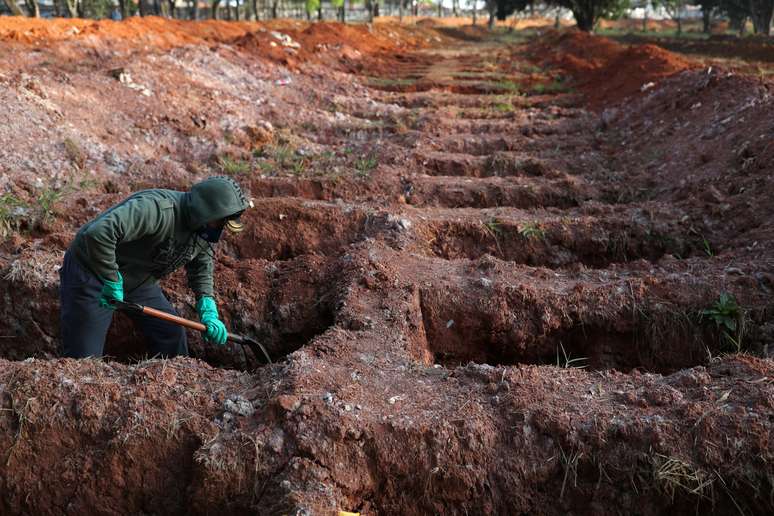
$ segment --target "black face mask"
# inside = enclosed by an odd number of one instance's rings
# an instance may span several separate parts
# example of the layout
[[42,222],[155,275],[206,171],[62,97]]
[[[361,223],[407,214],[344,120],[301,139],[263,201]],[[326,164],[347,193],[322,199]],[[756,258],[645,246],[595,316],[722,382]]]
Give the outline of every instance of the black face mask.
[[218,242],[221,236],[223,229],[222,225],[221,227],[212,228],[210,227],[205,227],[201,229],[197,232],[200,237],[206,241],[212,243]]

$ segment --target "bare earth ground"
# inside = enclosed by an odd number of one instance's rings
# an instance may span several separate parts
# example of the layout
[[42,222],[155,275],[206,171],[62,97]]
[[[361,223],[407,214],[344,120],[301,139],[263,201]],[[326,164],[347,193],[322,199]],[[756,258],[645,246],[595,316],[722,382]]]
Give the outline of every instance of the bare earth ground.
[[[340,509],[370,514],[546,514],[771,513],[774,509],[774,367],[769,357],[774,336],[771,176],[774,168],[774,105],[771,80],[693,61],[653,46],[627,48],[593,36],[549,32],[531,41],[506,33],[494,38],[472,28],[382,25],[199,23],[146,19],[120,24],[62,20],[55,23],[0,18],[0,233],[0,461],[0,511],[4,514],[119,514],[134,513],[333,514]],[[58,261],[78,226],[131,191],[150,186],[182,189],[212,173],[231,173],[257,198],[246,232],[220,245],[217,273],[218,297],[230,327],[263,340],[276,362],[247,373],[249,361],[238,347],[207,348],[192,334],[193,359],[135,361],[144,347],[127,320],[117,316],[107,347],[116,360],[56,360]],[[732,294],[741,308],[733,313],[733,331],[705,313],[723,293]],[[193,300],[179,274],[162,283],[181,313],[193,317]]]

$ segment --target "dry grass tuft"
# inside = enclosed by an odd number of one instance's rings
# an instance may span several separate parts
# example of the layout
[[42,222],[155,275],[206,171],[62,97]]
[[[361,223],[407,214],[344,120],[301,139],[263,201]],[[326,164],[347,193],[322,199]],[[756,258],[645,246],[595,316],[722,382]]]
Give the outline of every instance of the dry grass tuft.
[[50,252],[32,249],[25,249],[18,258],[13,261],[7,268],[3,277],[5,279],[15,283],[20,283],[31,288],[45,288],[54,286],[59,283],[58,270],[62,262],[64,252],[60,251],[54,252]]

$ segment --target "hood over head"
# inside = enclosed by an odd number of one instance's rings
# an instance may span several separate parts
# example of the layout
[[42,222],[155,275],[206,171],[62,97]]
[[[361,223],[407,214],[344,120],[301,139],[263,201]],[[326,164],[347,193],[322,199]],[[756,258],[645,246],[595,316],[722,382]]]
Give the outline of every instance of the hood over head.
[[214,176],[195,184],[186,195],[184,201],[184,206],[188,216],[188,220],[192,229],[198,229],[210,222],[230,217],[240,213],[247,209],[250,205],[239,185],[232,178],[224,176]]

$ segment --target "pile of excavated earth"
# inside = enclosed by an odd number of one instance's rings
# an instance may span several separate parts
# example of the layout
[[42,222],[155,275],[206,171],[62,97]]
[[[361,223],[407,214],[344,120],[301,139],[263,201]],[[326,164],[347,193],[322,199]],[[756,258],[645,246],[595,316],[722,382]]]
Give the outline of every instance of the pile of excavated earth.
[[[774,365],[769,357],[774,336],[774,203],[774,82],[692,62],[653,46],[631,48],[575,32],[488,35],[483,29],[383,24],[181,22],[148,17],[120,23],[69,20],[41,21],[0,18],[0,432],[0,514],[126,514],[130,513],[331,514],[341,510],[372,514],[758,513],[774,512]],[[144,344],[126,317],[116,316],[104,360],[57,359],[59,262],[77,227],[133,191],[148,187],[183,189],[214,173],[232,175],[254,197],[256,208],[246,214],[247,229],[217,246],[216,293],[228,327],[264,342],[275,363],[260,367],[239,346],[212,347],[190,334],[193,358],[163,361],[144,356]],[[181,314],[194,318],[194,298],[176,273],[161,283]]]

